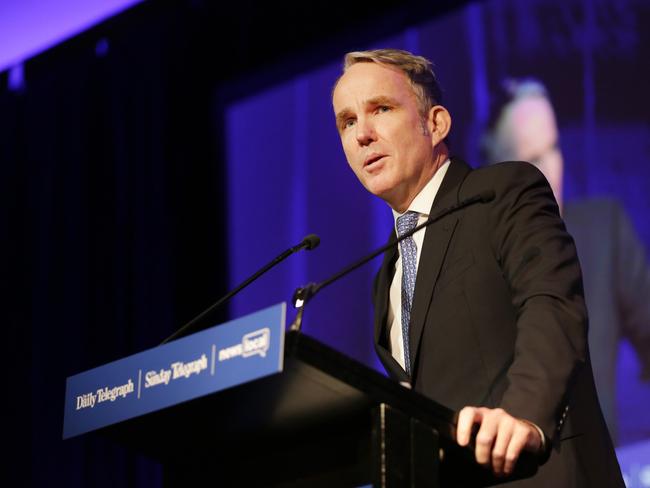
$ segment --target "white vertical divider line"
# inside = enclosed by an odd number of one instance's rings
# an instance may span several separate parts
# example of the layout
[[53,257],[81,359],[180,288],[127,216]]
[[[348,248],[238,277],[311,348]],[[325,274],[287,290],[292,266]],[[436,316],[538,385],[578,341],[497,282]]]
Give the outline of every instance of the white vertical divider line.
[[216,344],[212,344],[211,351],[211,375],[214,376],[215,372],[216,351]]

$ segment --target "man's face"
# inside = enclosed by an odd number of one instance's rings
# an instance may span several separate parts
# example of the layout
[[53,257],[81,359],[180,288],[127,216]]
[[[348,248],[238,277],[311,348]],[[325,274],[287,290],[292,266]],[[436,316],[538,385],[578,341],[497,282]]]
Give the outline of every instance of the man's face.
[[546,177],[551,186],[557,201],[561,206],[563,175],[563,158],[558,146],[558,131],[553,108],[545,97],[528,97],[517,101],[512,107],[506,129],[511,133],[511,143],[514,154],[514,159],[528,161],[536,165]]
[[400,71],[370,62],[353,64],[341,77],[333,93],[333,103],[337,126],[348,163],[365,188],[373,194],[385,200],[391,207],[400,212],[406,209],[412,200],[431,177],[435,169],[433,162],[434,149],[429,124],[422,118],[416,97],[406,75]]

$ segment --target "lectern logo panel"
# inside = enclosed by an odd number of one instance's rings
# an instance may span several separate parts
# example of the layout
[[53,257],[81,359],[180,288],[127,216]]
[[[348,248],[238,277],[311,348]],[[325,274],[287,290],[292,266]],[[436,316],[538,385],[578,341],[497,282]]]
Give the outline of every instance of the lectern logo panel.
[[282,303],[241,318],[79,374],[67,378],[64,420],[64,439],[73,436],[209,394],[282,371],[286,304]]

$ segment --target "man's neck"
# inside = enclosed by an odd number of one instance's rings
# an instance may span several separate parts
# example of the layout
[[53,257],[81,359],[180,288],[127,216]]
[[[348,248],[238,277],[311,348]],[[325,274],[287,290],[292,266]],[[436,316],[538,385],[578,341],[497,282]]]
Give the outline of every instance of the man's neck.
[[417,187],[408,194],[407,198],[403,199],[397,204],[387,201],[388,205],[395,211],[401,214],[407,210],[416,197],[434,176],[440,168],[449,158],[448,152],[445,150],[437,153],[434,159],[434,163],[426,176],[422,178]]

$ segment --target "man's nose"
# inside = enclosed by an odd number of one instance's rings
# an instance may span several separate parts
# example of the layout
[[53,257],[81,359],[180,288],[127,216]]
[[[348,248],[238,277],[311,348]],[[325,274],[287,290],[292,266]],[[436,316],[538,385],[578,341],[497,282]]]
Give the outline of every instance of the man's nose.
[[365,118],[361,118],[357,121],[356,130],[356,138],[358,142],[361,146],[365,146],[375,141],[376,137],[374,126],[372,125],[371,121]]

